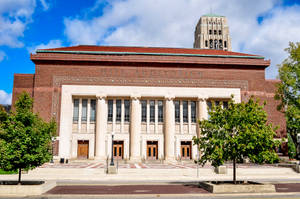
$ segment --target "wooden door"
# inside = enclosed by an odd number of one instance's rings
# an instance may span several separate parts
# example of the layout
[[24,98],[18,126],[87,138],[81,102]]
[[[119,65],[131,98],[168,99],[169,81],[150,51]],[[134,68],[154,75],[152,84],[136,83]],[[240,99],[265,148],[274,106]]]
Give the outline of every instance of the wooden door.
[[123,141],[114,141],[113,148],[113,152],[115,160],[116,159],[123,159]]
[[181,158],[184,159],[191,159],[192,155],[191,154],[191,142],[181,142]]
[[147,159],[150,160],[156,160],[158,156],[158,145],[156,141],[148,141],[147,144]]
[[88,159],[89,149],[89,141],[78,141],[78,145],[77,156],[78,159]]

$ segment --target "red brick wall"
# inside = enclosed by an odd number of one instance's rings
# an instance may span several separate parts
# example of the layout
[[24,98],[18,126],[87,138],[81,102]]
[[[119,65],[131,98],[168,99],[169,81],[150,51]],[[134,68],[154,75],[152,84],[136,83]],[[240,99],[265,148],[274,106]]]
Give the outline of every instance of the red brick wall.
[[13,92],[12,101],[12,107],[14,110],[14,104],[17,99],[19,94],[20,94],[24,91],[26,91],[32,97],[33,97],[34,79],[34,74],[14,74]]

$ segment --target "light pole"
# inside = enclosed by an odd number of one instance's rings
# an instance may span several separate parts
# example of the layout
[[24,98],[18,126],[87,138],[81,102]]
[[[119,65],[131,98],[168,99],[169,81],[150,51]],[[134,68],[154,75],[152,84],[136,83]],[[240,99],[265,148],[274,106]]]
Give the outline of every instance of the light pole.
[[51,146],[52,153],[51,151],[52,157],[50,163],[54,163],[53,156],[53,150],[54,146],[53,145],[55,144],[53,144],[56,139],[54,138],[56,137],[51,137],[51,144],[52,148]]
[[113,157],[114,156],[113,151],[113,144],[114,132],[112,132],[112,141],[111,154],[111,159],[110,166],[114,166],[114,162]]

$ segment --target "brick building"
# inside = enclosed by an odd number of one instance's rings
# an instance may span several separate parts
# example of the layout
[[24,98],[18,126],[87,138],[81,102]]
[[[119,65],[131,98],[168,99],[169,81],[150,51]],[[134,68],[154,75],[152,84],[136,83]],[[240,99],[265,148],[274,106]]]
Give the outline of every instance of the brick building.
[[281,126],[277,133],[278,138],[285,136],[285,124],[283,115],[276,111],[276,103],[273,98],[276,80],[265,80],[265,69],[270,65],[270,61],[260,56],[220,50],[208,49],[162,48],[134,47],[84,46],[74,46],[62,48],[40,50],[30,56],[36,67],[35,74],[15,74],[14,80],[13,97],[13,103],[21,91],[28,91],[34,99],[34,111],[47,120],[54,118],[58,124],[58,134],[55,143],[55,155],[61,158],[73,159],[80,158],[99,159],[103,160],[111,156],[112,133],[113,135],[114,157],[136,161],[147,159],[164,159],[168,160],[185,159],[192,159],[197,157],[197,149],[192,144],[192,137],[199,135],[196,120],[208,118],[207,110],[212,104],[222,102],[225,107],[230,97],[234,93],[234,100],[238,102],[246,100],[252,95],[267,101],[266,110],[268,114],[268,121]]

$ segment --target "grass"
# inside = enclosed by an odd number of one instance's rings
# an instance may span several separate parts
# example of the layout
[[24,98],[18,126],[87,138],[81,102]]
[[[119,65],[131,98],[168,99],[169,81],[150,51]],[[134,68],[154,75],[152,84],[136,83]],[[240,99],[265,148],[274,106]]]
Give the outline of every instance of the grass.
[[0,175],[14,174],[17,174],[19,172],[15,171],[5,171],[0,168]]

